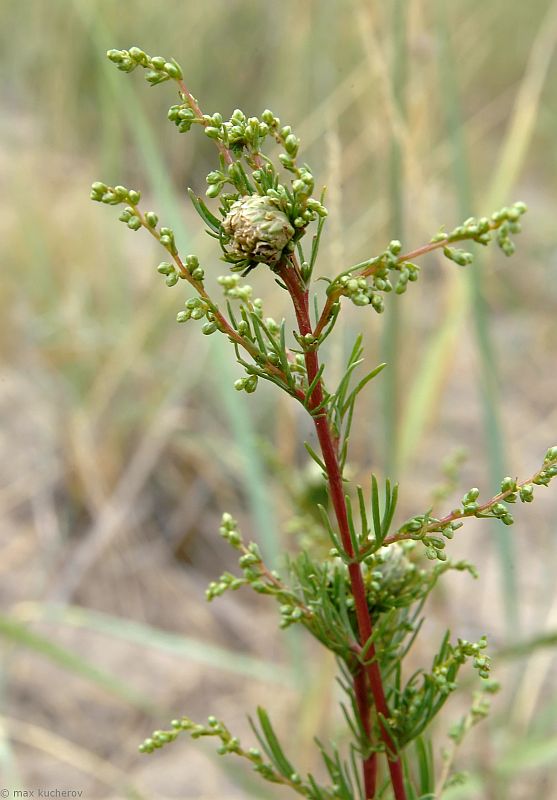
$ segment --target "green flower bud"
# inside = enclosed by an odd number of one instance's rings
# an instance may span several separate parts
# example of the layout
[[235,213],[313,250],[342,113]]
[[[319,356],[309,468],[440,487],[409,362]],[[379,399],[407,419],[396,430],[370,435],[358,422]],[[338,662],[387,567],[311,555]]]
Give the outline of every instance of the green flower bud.
[[247,393],[251,393],[255,392],[258,382],[258,377],[255,375],[249,377],[246,381],[244,389]]
[[126,55],[127,52],[115,49],[111,49],[107,51],[107,56],[113,63],[118,64],[122,62]]
[[136,205],[140,202],[141,196],[140,192],[135,190],[129,190],[128,194],[129,202],[134,205]]
[[473,254],[455,248],[449,247],[445,247],[443,250],[445,256],[449,259],[460,266],[466,266],[473,262]]
[[[223,179],[223,175],[220,171],[214,170],[206,175],[206,180],[207,184],[211,185],[220,183]],[[235,168],[235,164],[230,166],[228,169],[228,172],[230,175],[232,166],[234,166]]]
[[160,240],[161,245],[172,252],[175,252],[175,248],[174,241],[173,237],[166,235],[161,235]]
[[282,153],[278,156],[280,163],[286,168],[284,169],[293,169],[294,167],[294,162],[291,157],[286,154]]
[[270,126],[274,126],[279,124],[281,122],[275,116],[271,110],[267,109],[262,112],[261,118],[264,122]]
[[145,219],[150,228],[155,228],[158,222],[158,217],[154,212],[150,211],[145,213]]
[[501,484],[501,492],[514,491],[516,490],[516,480],[510,477],[505,477]]
[[136,216],[132,216],[128,221],[127,223],[128,227],[132,230],[137,231],[142,225],[140,218]]
[[472,488],[466,493],[462,499],[462,505],[469,505],[475,502],[479,496],[480,492],[478,488]]
[[300,143],[299,138],[292,134],[289,134],[286,138],[284,144],[286,152],[291,156],[295,157],[298,151]]
[[147,62],[147,57],[145,52],[138,47],[134,46],[129,49],[129,56],[135,61],[142,64]]
[[181,70],[176,63],[166,62],[164,65],[164,70],[168,76],[174,79],[182,79],[182,74]]
[[168,287],[171,287],[177,284],[179,278],[178,274],[175,272],[166,277],[165,282]]

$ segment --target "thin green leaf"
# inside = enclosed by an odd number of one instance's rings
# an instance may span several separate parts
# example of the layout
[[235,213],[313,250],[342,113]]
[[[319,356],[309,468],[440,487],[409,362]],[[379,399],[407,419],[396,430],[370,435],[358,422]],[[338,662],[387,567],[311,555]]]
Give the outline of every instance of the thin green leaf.
[[307,405],[311,400],[312,395],[319,382],[320,381],[324,371],[325,365],[321,364],[314,378],[308,387],[305,394],[305,404]]
[[351,542],[354,553],[357,553],[359,550],[359,541],[357,533],[354,524],[351,500],[349,496],[345,494],[345,504],[346,508],[349,532]]
[[369,382],[375,377],[387,366],[386,362],[383,362],[367,374],[357,385],[348,398],[342,410],[342,415],[344,415],[346,409],[349,404],[354,403],[358,395]]
[[213,231],[220,236],[222,228],[219,220],[209,210],[201,198],[197,196],[191,188],[188,188],[188,193],[194,207],[199,215],[209,227]]
[[146,697],[118,678],[92,664],[82,656],[75,653],[70,650],[55,643],[50,639],[29,629],[27,624],[0,614],[0,636],[15,644],[23,646],[35,653],[43,656],[64,669],[86,679],[139,709],[152,713],[154,708],[152,702]]
[[306,450],[310,456],[317,464],[322,470],[325,476],[327,476],[327,469],[324,463],[311,446],[308,442],[304,442],[304,446]]
[[262,707],[257,707],[257,713],[260,725],[271,754],[273,761],[281,773],[286,777],[290,779],[291,775],[296,771],[285,755],[279,743],[267,713]]
[[371,507],[375,538],[377,543],[381,543],[383,540],[382,526],[381,522],[379,493],[378,488],[378,484],[376,476],[372,473],[371,480]]
[[392,494],[389,478],[386,481],[386,488],[387,498],[386,505],[381,525],[382,535],[383,539],[386,537],[390,529],[397,505],[398,497],[398,483],[395,483],[392,489]]
[[369,531],[365,500],[362,487],[357,485],[357,490],[360,514],[361,522],[361,536],[362,544],[365,545]]

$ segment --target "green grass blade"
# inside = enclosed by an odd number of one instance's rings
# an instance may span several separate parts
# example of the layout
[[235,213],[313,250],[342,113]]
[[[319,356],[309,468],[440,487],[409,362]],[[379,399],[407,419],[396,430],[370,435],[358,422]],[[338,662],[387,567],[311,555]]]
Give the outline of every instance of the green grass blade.
[[[488,317],[481,279],[481,264],[476,257],[476,261],[468,270],[468,289],[473,318],[477,351],[480,368],[478,378],[482,401],[487,457],[491,482],[496,486],[505,472],[506,459],[503,434],[499,414],[500,400],[496,377],[496,359],[490,333]],[[448,26],[446,4],[438,0],[438,27],[440,47],[440,65],[441,87],[447,118],[449,138],[453,154],[454,176],[460,214],[464,218],[473,213],[474,205],[459,99],[459,91]],[[519,616],[514,547],[512,537],[500,530],[496,523],[492,523],[493,536],[497,544],[501,572],[502,592],[508,631],[515,633]]]
[[[399,356],[402,340],[399,297],[393,296],[387,305],[385,326],[382,342],[383,359],[389,366],[384,378],[383,389],[383,420],[385,463],[385,473],[397,479],[400,461],[398,456],[399,416],[401,399],[399,391],[399,381],[400,373]],[[403,120],[405,112],[405,90],[407,75],[407,0],[394,0],[392,7],[392,22],[393,50],[391,74],[393,103]],[[393,135],[391,148],[389,178],[389,198],[393,235],[400,239],[404,238],[404,208],[403,193],[404,175],[403,164],[404,152],[398,137]]]
[[86,679],[137,708],[152,713],[155,708],[148,698],[132,689],[129,685],[107,672],[97,667],[81,656],[55,643],[48,638],[29,629],[25,623],[4,615],[0,615],[0,636],[11,643],[25,647],[34,653],[43,656],[64,669]]
[[279,664],[264,661],[191,637],[181,635],[130,620],[77,606],[70,606],[54,604],[38,604],[28,603],[23,608],[26,619],[36,619],[83,628],[101,633],[117,639],[171,654],[179,658],[185,658],[205,665],[267,682],[283,685],[292,685],[294,678],[292,671]]

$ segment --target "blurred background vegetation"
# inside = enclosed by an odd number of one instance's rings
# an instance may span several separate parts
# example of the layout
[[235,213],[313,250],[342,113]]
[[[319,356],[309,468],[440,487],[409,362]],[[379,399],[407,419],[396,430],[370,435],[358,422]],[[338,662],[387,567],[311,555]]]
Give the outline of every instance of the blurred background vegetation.
[[[329,275],[380,250],[395,236],[412,250],[439,229],[521,198],[530,206],[516,256],[508,261],[493,248],[467,271],[432,256],[424,261],[421,280],[380,318],[368,310],[345,308],[339,341],[329,349],[331,382],[357,331],[364,329],[367,363],[389,360],[389,368],[367,393],[352,454],[351,472],[364,482],[370,469],[402,481],[402,516],[423,511],[432,501],[432,488],[448,482],[446,506],[473,484],[491,495],[505,474],[528,477],[557,438],[556,301],[557,81],[555,77],[557,2],[390,0],[379,5],[357,0],[214,0],[210,1],[2,0],[0,7],[0,249],[2,260],[0,335],[1,682],[0,769],[2,787],[82,789],[85,797],[201,798],[279,797],[206,747],[181,741],[152,757],[138,756],[136,746],[153,728],[184,712],[201,719],[214,712],[251,740],[244,713],[264,701],[305,768],[314,768],[313,735],[333,736],[343,727],[335,708],[335,664],[299,635],[279,636],[271,605],[240,594],[205,607],[205,584],[233,562],[216,532],[223,509],[239,517],[246,534],[260,541],[270,561],[294,542],[289,497],[315,489],[298,442],[310,431],[297,409],[266,386],[246,399],[231,388],[239,374],[224,343],[172,322],[184,299],[179,288],[166,290],[154,268],[162,256],[147,237],[126,231],[109,210],[88,201],[89,185],[95,179],[134,186],[176,231],[181,252],[197,252],[208,273],[225,271],[187,202],[186,187],[204,192],[204,176],[214,164],[214,146],[196,130],[182,137],[164,119],[175,98],[169,85],[150,90],[139,75],[119,74],[105,59],[106,49],[138,45],[153,54],[172,55],[182,64],[190,88],[206,111],[259,113],[267,106],[293,126],[319,182],[327,185],[330,216],[321,257],[321,272]],[[551,644],[557,640],[557,497],[541,490],[533,508],[517,509],[517,525],[503,532],[473,522],[450,547],[454,557],[469,557],[480,567],[480,583],[459,575],[437,593],[427,630],[436,636],[447,624],[466,639],[488,633],[502,690],[490,719],[478,727],[457,758],[470,780],[445,797],[504,799],[557,796],[557,682]],[[263,269],[249,278],[275,318],[285,311],[283,298]],[[437,731],[437,753],[472,692],[464,680],[461,707],[453,701]],[[448,458],[460,464],[454,482],[443,465]],[[427,664],[430,656],[426,634],[418,654]]]

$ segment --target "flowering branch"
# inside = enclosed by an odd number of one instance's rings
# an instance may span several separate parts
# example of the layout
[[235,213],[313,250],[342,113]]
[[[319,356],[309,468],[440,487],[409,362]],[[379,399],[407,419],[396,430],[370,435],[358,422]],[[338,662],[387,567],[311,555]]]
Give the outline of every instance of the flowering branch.
[[[224,724],[211,716],[207,725],[199,725],[184,717],[174,722],[170,731],[157,731],[139,748],[151,753],[187,730],[193,738],[208,736],[220,739],[219,753],[242,756],[265,779],[312,800],[370,800],[387,795],[378,785],[380,757],[386,757],[392,799],[402,800],[437,791],[434,770],[426,776],[420,763],[420,787],[415,787],[407,744],[420,741],[454,689],[461,665],[470,660],[482,680],[490,675],[485,636],[475,643],[443,636],[429,668],[418,668],[403,686],[403,663],[419,632],[423,605],[439,578],[451,569],[477,573],[467,562],[450,562],[444,548],[465,517],[496,518],[508,526],[513,520],[507,506],[517,500],[531,502],[535,485],[547,485],[557,473],[557,447],[549,448],[541,469],[526,482],[505,478],[497,495],[479,504],[477,488],[468,491],[459,508],[438,519],[428,512],[413,517],[392,531],[399,487],[386,480],[382,488],[372,474],[368,501],[361,486],[353,487],[343,478],[357,398],[386,365],[380,364],[355,383],[354,377],[363,355],[363,336],[357,337],[337,389],[330,391],[323,382],[326,365],[320,358],[320,347],[333,330],[344,298],[382,313],[385,293],[402,294],[419,276],[418,258],[438,248],[455,264],[466,267],[474,256],[454,245],[466,240],[486,245],[494,239],[507,256],[515,251],[510,236],[518,233],[525,205],[518,202],[487,217],[470,218],[449,233],[439,232],[428,244],[403,254],[401,242],[393,240],[381,254],[346,269],[329,282],[321,309],[316,299],[315,326],[311,322],[309,297],[327,215],[323,193],[314,197],[315,180],[308,166],[298,164],[299,138],[268,108],[258,117],[248,117],[237,108],[227,121],[218,113],[206,116],[188,89],[178,62],[134,48],[108,51],[108,58],[124,73],[143,67],[148,84],[175,81],[181,102],[170,107],[167,118],[184,134],[196,124],[216,144],[219,164],[207,176],[206,202],[190,189],[191,202],[218,246],[229,271],[218,277],[227,311],[226,315],[204,285],[205,272],[195,254],[180,257],[172,229],[160,226],[156,213],[139,209],[140,192],[96,181],[90,197],[107,205],[124,205],[119,218],[130,230],[146,229],[170,255],[157,269],[170,288],[182,281],[194,291],[177,315],[177,322],[202,321],[202,334],[221,333],[228,339],[244,375],[233,384],[238,391],[255,392],[260,379],[269,381],[301,403],[311,417],[320,452],[305,444],[327,487],[332,515],[323,504],[311,504],[316,541],[285,560],[286,578],[264,564],[256,542],[245,544],[233,517],[224,513],[220,533],[239,554],[240,577],[226,571],[206,589],[209,600],[246,585],[278,602],[281,628],[299,623],[337,657],[346,704],[343,709],[351,735],[348,756],[316,739],[329,783],[322,786],[311,773],[304,778],[288,758],[263,708],[252,726],[261,748],[244,749]],[[290,298],[296,327],[264,315],[263,302],[243,280],[255,268],[266,268]],[[425,546],[425,555],[436,563],[426,570],[420,566],[418,541]],[[264,153],[268,138],[282,150],[274,161]],[[444,763],[439,785],[446,785],[450,764]],[[310,246],[304,238],[313,225]]]

